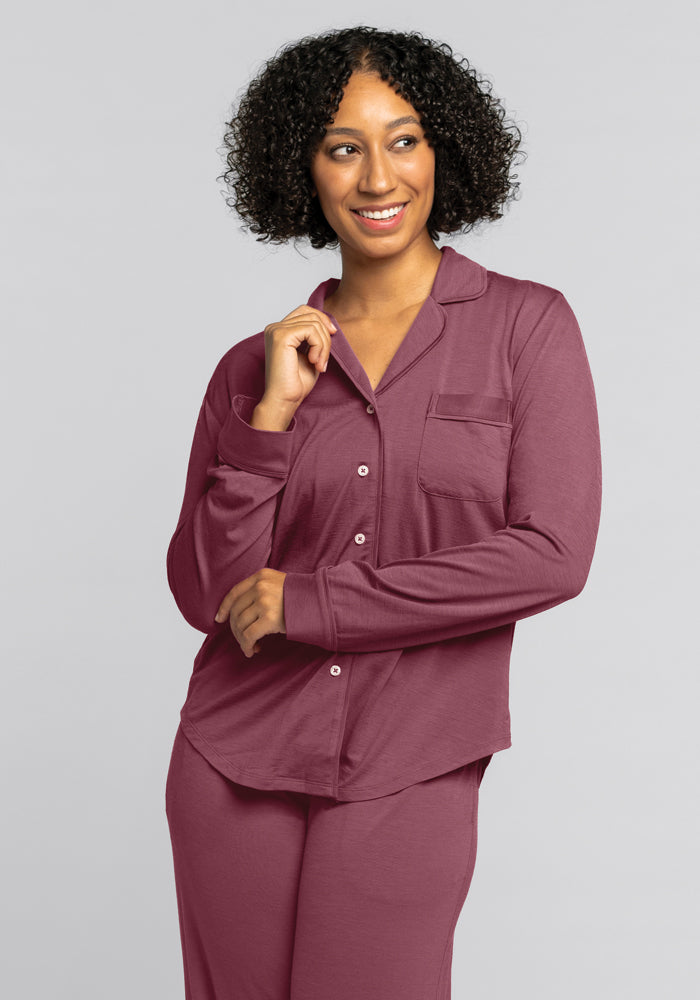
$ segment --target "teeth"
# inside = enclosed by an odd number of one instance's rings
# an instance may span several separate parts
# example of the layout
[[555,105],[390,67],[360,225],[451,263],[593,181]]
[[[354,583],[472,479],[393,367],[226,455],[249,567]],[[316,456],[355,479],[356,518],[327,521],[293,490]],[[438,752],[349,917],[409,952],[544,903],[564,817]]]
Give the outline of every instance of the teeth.
[[393,208],[380,211],[374,211],[358,210],[358,213],[363,217],[375,220],[388,219],[398,214],[403,209],[404,205],[400,205]]

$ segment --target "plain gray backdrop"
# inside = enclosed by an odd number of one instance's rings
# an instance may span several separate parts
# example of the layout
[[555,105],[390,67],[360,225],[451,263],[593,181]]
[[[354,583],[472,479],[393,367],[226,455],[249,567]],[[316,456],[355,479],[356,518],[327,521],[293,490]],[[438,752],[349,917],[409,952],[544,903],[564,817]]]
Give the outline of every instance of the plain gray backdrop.
[[603,512],[596,554],[586,588],[578,598],[517,625],[511,666],[512,749],[495,755],[481,790],[477,870],[455,934],[453,1000],[611,1000],[690,996],[698,975],[698,663],[695,620],[698,591],[697,233],[698,137],[694,7],[689,3],[589,2],[361,2],[345,5],[128,0],[107,4],[70,1],[16,5],[4,19],[2,49],[2,302],[3,358],[2,900],[3,994],[15,1000],[177,1000],[185,995],[164,791],[170,753],[195,654],[203,637],[183,621],[168,590],[164,556],[177,520],[195,419],[211,372],[227,348],[301,304],[319,281],[340,272],[334,253],[259,245],[226,206],[220,182],[222,124],[247,81],[281,45],[308,33],[358,23],[420,31],[450,44],[488,78],[523,131],[527,161],[519,170],[523,193],[501,221],[450,243],[489,268],[559,287],[579,318],[597,391],[603,450]]

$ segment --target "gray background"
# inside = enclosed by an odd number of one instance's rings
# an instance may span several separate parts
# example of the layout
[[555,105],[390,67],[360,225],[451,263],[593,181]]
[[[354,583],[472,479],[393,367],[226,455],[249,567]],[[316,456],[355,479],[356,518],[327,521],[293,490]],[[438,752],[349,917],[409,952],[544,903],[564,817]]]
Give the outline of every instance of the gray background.
[[690,3],[588,2],[357,2],[336,18],[317,3],[74,2],[16,5],[2,27],[2,131],[3,415],[2,840],[3,992],[14,998],[180,998],[184,993],[164,787],[172,742],[200,636],[181,619],[166,584],[165,552],[177,519],[196,414],[210,374],[227,347],[302,303],[316,283],[340,271],[333,253],[266,248],[241,231],[217,184],[222,125],[232,102],[261,62],[285,42],[327,27],[361,23],[415,29],[448,42],[489,77],[526,134],[521,198],[501,221],[452,245],[490,268],[561,288],[579,317],[596,385],[603,442],[604,507],[597,552],[587,586],[577,599],[517,625],[512,661],[513,749],[495,756],[481,790],[478,866],[455,936],[453,998],[680,998],[693,992],[698,929],[697,676],[694,617],[697,593],[697,213],[698,145]]

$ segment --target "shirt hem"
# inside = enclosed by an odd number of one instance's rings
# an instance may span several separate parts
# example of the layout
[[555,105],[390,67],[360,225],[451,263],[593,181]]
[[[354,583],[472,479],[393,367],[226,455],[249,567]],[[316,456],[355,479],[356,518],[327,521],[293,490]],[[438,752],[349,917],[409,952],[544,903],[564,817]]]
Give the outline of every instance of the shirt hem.
[[286,790],[304,793],[342,801],[361,801],[389,795],[411,785],[419,783],[510,747],[512,743],[509,732],[493,739],[476,748],[449,755],[444,755],[425,762],[417,769],[403,772],[385,781],[371,785],[357,786],[349,785],[345,786],[282,774],[269,775],[236,765],[216,748],[199,730],[194,723],[181,713],[180,722],[184,735],[209,763],[227,778],[237,783],[263,790]]

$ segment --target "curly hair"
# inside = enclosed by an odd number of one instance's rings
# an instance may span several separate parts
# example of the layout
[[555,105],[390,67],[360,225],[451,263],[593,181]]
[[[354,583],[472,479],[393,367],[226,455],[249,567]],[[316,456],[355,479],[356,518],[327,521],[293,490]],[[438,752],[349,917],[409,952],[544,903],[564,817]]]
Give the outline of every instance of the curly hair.
[[323,214],[317,198],[312,197],[311,160],[339,106],[345,85],[354,71],[376,73],[418,112],[426,139],[435,151],[435,196],[427,227],[433,241],[442,233],[468,232],[480,221],[501,218],[504,206],[518,195],[519,184],[510,170],[525,157],[517,152],[523,136],[516,125],[507,120],[504,107],[493,94],[490,83],[478,75],[466,58],[456,58],[450,45],[429,40],[417,32],[404,33],[359,26],[309,36],[286,46],[264,64],[245,92],[224,133],[227,169],[218,177],[232,194],[224,199],[260,241],[279,243],[306,236],[314,248],[338,245],[337,236]]

